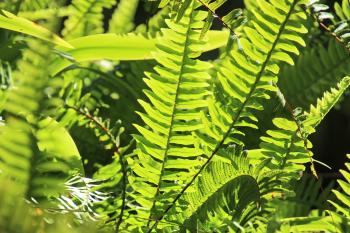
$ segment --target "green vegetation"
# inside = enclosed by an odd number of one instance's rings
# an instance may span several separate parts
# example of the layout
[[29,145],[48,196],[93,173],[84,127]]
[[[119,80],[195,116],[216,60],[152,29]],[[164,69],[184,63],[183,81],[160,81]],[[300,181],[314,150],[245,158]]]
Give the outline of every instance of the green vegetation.
[[[4,0],[0,4],[0,233],[141,232],[350,232],[350,163],[346,163],[338,186],[331,184],[324,188],[314,164],[323,162],[314,159],[309,138],[330,110],[341,101],[350,83],[350,0],[343,0],[333,6],[317,0],[245,0],[244,9],[228,9],[228,0],[71,0]],[[138,26],[135,18],[141,5],[148,16]],[[213,24],[222,26],[222,30],[214,30]],[[113,13],[106,19],[106,11]]]

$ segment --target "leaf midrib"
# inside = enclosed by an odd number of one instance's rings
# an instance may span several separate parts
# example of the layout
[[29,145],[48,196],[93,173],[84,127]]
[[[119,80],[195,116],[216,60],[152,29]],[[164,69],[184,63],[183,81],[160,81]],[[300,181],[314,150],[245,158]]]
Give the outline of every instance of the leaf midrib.
[[190,20],[188,24],[185,42],[184,52],[182,58],[182,60],[180,69],[178,82],[177,84],[175,97],[174,99],[175,101],[173,106],[169,129],[168,136],[166,144],[166,148],[165,148],[163,161],[161,171],[159,178],[159,183],[158,181],[157,189],[150,213],[149,221],[148,221],[147,225],[148,227],[152,219],[152,211],[155,207],[157,200],[157,196],[159,195],[163,174],[164,176],[165,167],[166,161],[167,163],[167,158],[168,152],[170,148],[170,139],[172,135],[173,125],[174,127],[175,111],[178,103],[179,91],[180,85],[183,77],[183,73],[185,64],[185,62],[188,52],[188,44],[190,36],[190,32],[193,19],[193,13],[194,9],[193,8],[193,3],[192,6],[192,10],[190,16]]
[[163,213],[160,218],[158,218],[155,224],[150,228],[149,233],[154,228],[159,221],[163,219],[165,215],[173,206],[184,193],[192,184],[194,181],[204,169],[210,162],[219,150],[235,125],[242,112],[255,90],[257,86],[258,82],[259,82],[266,67],[269,62],[273,52],[287,23],[291,15],[298,0],[294,0],[286,17],[280,28],[275,40],[268,54],[267,55],[265,60],[261,67],[261,69],[257,76],[257,77],[246,99],[235,116],[229,128],[218,145],[214,150],[208,159],[194,176],[191,180],[182,190],[175,198],[172,203]]

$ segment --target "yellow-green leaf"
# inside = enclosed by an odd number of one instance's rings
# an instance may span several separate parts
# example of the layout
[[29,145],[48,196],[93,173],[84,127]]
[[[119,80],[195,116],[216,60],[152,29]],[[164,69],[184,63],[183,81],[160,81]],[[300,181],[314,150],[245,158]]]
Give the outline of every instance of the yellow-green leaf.
[[22,33],[36,37],[53,43],[59,46],[65,47],[68,48],[73,48],[72,45],[67,42],[55,34],[51,32],[47,29],[33,22],[21,17],[19,17],[9,12],[4,10],[0,10],[0,28],[2,28]]

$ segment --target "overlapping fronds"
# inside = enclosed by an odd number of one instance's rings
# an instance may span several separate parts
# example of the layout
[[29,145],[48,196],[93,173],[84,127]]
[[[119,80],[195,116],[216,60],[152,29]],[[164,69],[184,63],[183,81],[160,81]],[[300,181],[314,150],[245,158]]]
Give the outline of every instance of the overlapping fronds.
[[[244,0],[244,9],[234,9],[236,2],[225,0],[74,0],[67,1],[29,0],[18,1],[5,0],[1,4],[0,24],[0,232],[28,233],[33,232],[59,233],[64,232],[104,232],[287,232],[319,231],[350,232],[349,172],[341,171],[347,181],[339,181],[340,187],[331,197],[332,207],[325,201],[331,192],[330,186],[322,190],[321,181],[312,182],[302,177],[309,171],[304,167],[310,162],[312,175],[318,178],[308,137],[342,97],[350,84],[349,35],[350,1],[342,0],[332,8],[318,0]],[[36,41],[42,39],[57,46],[51,47]],[[146,19],[139,21],[139,12]],[[52,17],[65,19],[61,23]],[[212,30],[218,26],[223,30]]]
[[273,122],[277,129],[273,130],[269,130],[266,132],[268,136],[261,137],[262,142],[260,145],[261,150],[251,151],[250,154],[250,158],[259,159],[267,157],[272,159],[273,169],[279,169],[284,170],[294,176],[304,170],[304,164],[310,161],[312,154],[313,153],[306,148],[311,148],[311,143],[306,141],[306,138],[315,131],[315,128],[319,123],[339,100],[340,96],[342,95],[349,85],[349,78],[346,77],[338,83],[337,88],[331,88],[330,91],[325,93],[322,99],[318,99],[316,106],[311,105],[309,112],[305,111],[303,115],[296,119],[290,120],[279,118],[274,119]]
[[187,229],[193,231],[209,230],[211,228],[206,228],[210,220],[210,216],[219,216],[219,221],[221,224],[217,225],[213,221],[211,230],[215,231],[219,229],[222,232],[229,230],[239,230],[239,226],[244,227],[257,213],[261,211],[261,204],[263,196],[278,190],[277,186],[281,182],[274,179],[279,173],[278,171],[272,172],[265,170],[265,166],[270,160],[264,161],[254,168],[250,166],[248,160],[238,153],[227,152],[231,158],[229,158],[230,162],[225,162],[218,160],[211,163],[205,169],[194,185],[183,195],[179,201],[180,205],[176,208],[183,209],[180,215],[172,220],[178,222],[182,230]]
[[[255,18],[250,26],[245,26],[242,30],[246,32],[247,38],[241,38],[241,42],[244,49],[244,53],[240,50],[233,50],[227,58],[221,65],[218,72],[219,90],[223,90],[224,95],[218,98],[218,101],[208,100],[210,118],[203,114],[202,119],[205,126],[200,133],[195,134],[200,138],[199,147],[208,158],[202,168],[191,178],[191,184],[216,154],[220,154],[223,145],[233,142],[240,144],[244,144],[236,137],[241,133],[238,127],[249,127],[256,128],[257,118],[252,114],[252,110],[263,110],[258,100],[270,98],[267,92],[276,90],[272,84],[277,81],[276,75],[280,69],[277,64],[281,61],[292,63],[293,61],[287,52],[297,52],[297,48],[292,42],[304,45],[304,42],[298,33],[306,33],[306,28],[299,23],[306,17],[305,13],[299,11],[301,1],[288,1],[285,3],[276,4],[276,7],[265,1],[259,1],[260,9],[253,10]],[[170,207],[168,207],[159,220],[169,211]],[[184,187],[183,191],[190,187],[190,183]],[[263,18],[270,18],[269,23]],[[176,196],[177,201],[182,193]],[[284,16],[279,12],[284,12]]]
[[[284,220],[286,222],[292,227],[289,227],[290,231],[306,231],[313,232],[317,231],[340,232],[348,232],[350,229],[350,183],[350,172],[349,174],[350,167],[350,163],[345,163],[346,170],[341,169],[340,172],[345,179],[338,179],[338,184],[340,185],[340,189],[332,190],[336,197],[335,201],[334,199],[328,200],[335,209],[336,210],[330,210],[330,209],[326,211],[327,215],[324,214],[319,216],[317,215],[311,215],[307,217],[291,217]],[[347,158],[350,158],[350,155],[347,155]]]
[[236,36],[233,30],[234,30],[239,26],[240,26],[246,22],[246,18],[242,15],[243,13],[241,9],[234,9],[226,14],[222,16],[217,15],[216,11],[222,8],[224,8],[224,4],[228,1],[226,0],[195,0],[199,2],[203,5],[203,6],[209,10],[209,16],[208,16],[206,25],[208,29],[209,28],[214,18],[219,18],[227,29],[229,29],[233,35],[234,36]]
[[80,36],[95,34],[103,32],[103,14],[102,12],[104,8],[111,8],[115,4],[115,0],[73,0],[69,7],[71,12],[69,18],[65,21],[65,25],[64,29],[62,33],[65,38],[76,38]]
[[327,49],[319,45],[317,48],[307,49],[298,59],[295,66],[290,66],[284,67],[279,76],[280,78],[278,84],[282,92],[289,102],[294,108],[301,107],[308,111],[311,104],[316,104],[316,99],[321,97],[324,92],[334,86],[345,76],[350,73],[350,57],[348,52],[338,43],[334,40],[330,40]]
[[[260,137],[262,141],[259,150],[250,151],[249,156],[252,159],[257,159],[259,160],[267,158],[271,158],[271,163],[268,165],[272,170],[277,169],[283,170],[285,172],[291,177],[298,178],[298,174],[305,169],[304,163],[310,162],[310,157],[312,152],[307,150],[305,147],[305,142],[300,134],[300,130],[298,125],[293,121],[282,118],[274,118],[273,122],[277,129],[267,131],[267,136]],[[311,146],[310,141],[307,146],[309,147]]]
[[327,224],[324,218],[324,210],[328,209],[327,201],[332,195],[331,191],[334,186],[332,182],[324,188],[322,188],[323,183],[322,180],[316,180],[316,178],[305,174],[293,187],[293,191],[289,190],[279,197],[273,197],[267,204],[269,207],[270,212],[266,213],[267,222],[259,222],[253,232],[277,232],[281,233],[296,232],[302,232],[306,231],[308,232],[328,230],[333,231],[331,224]]
[[[297,217],[303,217],[308,216],[311,214],[316,214],[314,211],[321,216],[324,210],[328,209],[327,200],[331,197],[332,193],[332,188],[334,187],[334,183],[330,183],[323,188],[324,183],[322,179],[317,180],[315,177],[304,174],[300,181],[296,183],[293,189],[294,194],[285,198],[281,199],[275,198],[270,204],[274,205],[277,211],[275,213],[277,221],[284,218]],[[314,208],[317,207],[317,209]]]
[[[69,163],[62,158],[54,156],[45,142],[49,135],[41,130],[42,123],[39,120],[39,114],[45,105],[45,94],[44,89],[48,83],[48,77],[47,73],[41,71],[39,67],[46,66],[48,62],[46,55],[48,48],[35,41],[29,43],[30,48],[24,54],[25,59],[18,63],[19,70],[13,74],[13,86],[9,94],[8,99],[5,105],[6,117],[6,125],[1,128],[0,134],[2,143],[0,147],[0,170],[1,172],[0,179],[5,182],[11,182],[11,186],[6,191],[6,200],[2,200],[2,205],[7,206],[2,208],[2,219],[6,219],[11,217],[13,209],[12,205],[16,202],[21,201],[25,198],[45,201],[48,197],[56,195],[64,191],[64,179],[70,169]],[[37,144],[39,140],[44,144]],[[21,104],[25,101],[25,105]]]
[[[125,158],[124,160],[123,155],[127,148],[120,145],[120,136],[123,132],[124,128],[120,127],[120,122],[118,122],[112,127],[109,121],[104,120],[100,117],[94,116],[98,113],[92,114],[86,109],[75,106],[66,105],[67,109],[62,120],[64,122],[71,121],[75,122],[81,127],[85,127],[93,131],[98,140],[104,147],[108,151],[113,155],[113,159],[111,163],[99,169],[94,175],[94,179],[96,180],[94,190],[98,193],[96,195],[88,191],[86,195],[93,195],[92,200],[92,204],[88,203],[82,206],[88,208],[87,211],[92,210],[91,212],[103,218],[108,214],[110,219],[119,219],[121,223],[123,215],[123,212],[126,206],[126,197],[127,179],[126,174],[127,170]],[[101,195],[102,198],[98,198],[100,192],[108,192],[111,197],[107,198],[105,195]],[[96,207],[101,214],[95,213]],[[73,205],[70,208],[77,208],[72,201]],[[121,196],[117,199],[112,198],[112,197]],[[97,202],[93,200],[97,197]],[[85,198],[89,201],[89,197]],[[78,202],[82,202],[82,200],[78,200]]]
[[[298,33],[305,33],[305,27],[300,23],[306,16],[298,11],[299,1],[291,1],[287,4],[277,4],[276,7],[265,1],[258,1],[262,9],[270,9],[262,11],[258,9],[252,10],[256,18],[249,26],[242,27],[248,38],[241,38],[241,42],[244,52],[235,48],[226,59],[222,63],[217,75],[219,82],[216,87],[218,91],[217,97],[217,101],[212,100],[209,104],[209,111],[210,117],[207,121],[203,116],[206,126],[206,130],[202,132],[203,136],[206,153],[211,157],[217,153],[222,145],[231,142],[242,144],[242,141],[236,136],[242,134],[238,127],[244,127],[257,128],[256,123],[258,119],[254,116],[253,112],[257,110],[262,110],[262,106],[260,102],[263,99],[269,99],[268,92],[275,91],[275,87],[271,84],[277,82],[277,75],[279,71],[278,63],[282,61],[294,63],[288,52],[298,52],[297,46],[293,42],[304,45],[304,42]],[[271,18],[270,22],[276,22],[276,24],[268,24],[263,18]],[[285,16],[280,15],[279,10],[285,11]],[[297,21],[299,26],[296,28]]]
[[192,2],[182,18],[177,25],[173,20],[166,20],[170,29],[163,29],[164,37],[159,41],[157,54],[156,58],[159,64],[155,69],[157,73],[148,73],[145,81],[152,91],[146,90],[145,93],[152,104],[141,101],[140,102],[146,113],[138,113],[148,127],[135,126],[141,134],[135,136],[137,143],[137,158],[128,161],[136,176],[130,178],[130,182],[140,195],[135,196],[137,201],[146,212],[138,215],[147,219],[155,219],[163,208],[172,200],[170,193],[180,191],[182,187],[194,173],[201,162],[201,152],[194,147],[193,131],[201,127],[199,111],[207,105],[204,98],[208,95],[207,80],[211,77],[204,71],[209,68],[210,64],[194,59],[201,51],[200,33],[199,29],[203,26],[203,20],[206,16],[205,12],[194,10],[196,5]]

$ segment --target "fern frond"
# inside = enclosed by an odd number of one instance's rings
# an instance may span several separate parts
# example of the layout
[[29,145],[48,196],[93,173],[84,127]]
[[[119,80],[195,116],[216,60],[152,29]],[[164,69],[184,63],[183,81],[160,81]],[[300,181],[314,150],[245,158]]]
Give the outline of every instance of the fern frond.
[[69,17],[65,22],[65,26],[62,33],[65,38],[70,39],[76,38],[82,36],[101,33],[103,32],[103,12],[102,12],[104,8],[111,8],[115,4],[115,0],[73,0],[69,8],[71,12]]
[[[243,27],[243,31],[245,31],[247,38],[241,38],[241,42],[248,57],[243,56],[242,51],[233,50],[230,57],[222,65],[218,74],[218,78],[226,95],[226,99],[221,104],[212,100],[209,103],[209,109],[210,119],[205,116],[202,117],[205,127],[198,136],[202,139],[200,146],[208,158],[199,171],[193,176],[191,180],[176,197],[172,205],[166,209],[159,220],[170,210],[173,205],[191,185],[203,170],[206,165],[208,165],[215,155],[220,154],[221,147],[231,142],[242,144],[243,143],[235,136],[241,134],[239,127],[247,127],[256,128],[256,124],[257,120],[251,112],[252,109],[257,110],[262,110],[259,100],[269,98],[267,92],[276,90],[270,83],[278,81],[276,75],[279,70],[277,63],[284,61],[292,63],[292,59],[286,51],[291,52],[290,46],[286,46],[286,42],[293,42],[304,45],[304,40],[297,34],[307,32],[304,26],[295,27],[299,25],[302,18],[306,18],[306,14],[299,10],[302,2],[298,1],[288,1],[284,4],[277,4],[276,7],[265,1],[261,0],[259,3],[260,9],[256,9],[252,12],[256,17],[251,26],[247,26]],[[271,19],[268,24],[264,20],[265,17]],[[292,50],[297,49],[293,43]],[[259,50],[255,49],[252,44],[258,47]],[[285,13],[283,16],[280,11]]]
[[[271,163],[267,166],[273,170],[277,169],[281,170],[287,173],[289,178],[293,177],[298,179],[298,174],[304,170],[305,166],[304,164],[310,161],[311,152],[305,148],[305,143],[303,138],[301,137],[297,123],[283,118],[274,118],[273,122],[277,129],[273,130],[269,130],[266,132],[268,136],[261,137],[262,142],[261,142],[259,150],[252,150],[248,155],[249,158],[254,159],[258,159],[260,162],[262,159],[271,158]],[[307,147],[311,147],[311,143],[309,141]]]
[[327,49],[319,45],[317,48],[307,49],[298,59],[295,66],[287,66],[280,72],[278,85],[285,96],[293,107],[301,107],[308,111],[310,104],[315,104],[316,99],[321,97],[323,93],[332,87],[350,72],[350,56],[344,48],[333,40],[330,40]]
[[[338,200],[338,202],[330,201],[333,206],[335,207],[337,212],[338,212],[347,218],[348,227],[350,227],[350,188],[349,190],[350,184],[350,172],[349,174],[350,168],[350,163],[345,163],[346,169],[348,170],[340,170],[340,173],[344,176],[345,180],[338,180],[338,184],[339,184],[342,190],[342,191],[333,190],[333,191],[336,196]],[[350,155],[347,155],[347,158],[350,159]]]
[[311,151],[306,149],[311,147],[311,143],[305,141],[308,136],[315,131],[315,128],[330,110],[337,102],[349,85],[349,78],[345,77],[338,85],[336,90],[332,88],[329,92],[325,93],[323,98],[318,100],[318,103],[316,107],[312,106],[310,112],[305,112],[301,119],[295,119],[299,122],[292,121],[282,118],[276,118],[272,121],[277,128],[276,130],[269,130],[266,132],[269,137],[265,136],[261,137],[262,142],[260,145],[261,150],[256,150],[250,151],[249,157],[252,159],[258,159],[260,162],[262,158],[272,158],[271,169],[280,169],[285,171],[296,178],[296,174],[304,170],[304,164],[310,161]]
[[201,163],[201,152],[194,147],[193,131],[201,127],[199,111],[206,106],[205,98],[208,94],[208,83],[209,75],[203,71],[210,67],[209,63],[193,59],[200,53],[203,42],[199,41],[200,29],[203,25],[203,20],[206,16],[205,12],[194,10],[196,4],[192,3],[178,24],[175,24],[173,20],[166,20],[170,29],[163,29],[164,38],[159,41],[157,54],[156,58],[159,64],[155,69],[157,73],[148,73],[145,81],[152,91],[145,90],[145,94],[152,104],[140,101],[147,114],[138,113],[149,128],[135,125],[142,136],[136,135],[138,158],[129,161],[131,168],[136,175],[129,180],[131,184],[141,196],[137,195],[136,201],[140,204],[145,211],[141,216],[147,219],[153,219],[157,218],[161,210],[173,200],[168,193],[177,193],[193,174]]
[[[286,14],[283,19],[278,16],[275,20],[277,24],[272,24],[270,29],[264,29],[264,23],[261,18],[266,18],[273,17],[273,15],[264,15],[266,11],[262,12],[257,9],[252,12],[256,15],[256,20],[249,26],[245,26],[242,30],[246,33],[244,38],[240,39],[242,46],[247,57],[240,51],[236,49],[232,51],[229,58],[223,61],[218,71],[218,92],[225,93],[217,98],[223,104],[209,104],[209,111],[211,118],[210,123],[207,127],[207,133],[214,141],[221,138],[221,144],[225,144],[229,142],[233,137],[236,143],[240,143],[237,137],[240,133],[239,127],[245,127],[256,128],[257,119],[251,114],[251,109],[258,110],[262,110],[262,105],[258,102],[264,99],[269,99],[269,91],[275,91],[275,87],[271,83],[277,82],[277,74],[279,70],[278,63],[282,61],[293,63],[293,60],[287,52],[294,51],[298,51],[296,46],[292,42],[297,42],[303,44],[301,37],[294,36],[296,32],[305,32],[305,28],[302,26],[298,29],[293,26],[302,17],[307,17],[296,10],[300,4],[295,1],[288,4],[289,8],[283,8]],[[262,9],[270,8],[279,13],[280,8],[276,8],[264,1],[258,1]],[[287,40],[291,47],[286,47]],[[260,49],[253,49],[253,44]],[[208,141],[208,145],[213,144]],[[224,135],[223,139],[220,135]]]
[[333,33],[339,37],[349,50],[350,52],[350,1],[348,0],[342,0],[342,4],[341,5],[337,2],[335,2],[334,7],[338,19],[334,20],[334,25],[332,29]]
[[[121,195],[120,199],[114,201],[112,205],[108,203],[99,203],[100,207],[99,210],[104,209],[103,214],[109,214],[111,218],[118,212],[117,223],[117,229],[123,220],[123,213],[126,206],[127,172],[126,162],[122,155],[126,149],[120,146],[120,136],[123,132],[124,128],[120,127],[118,123],[115,126],[111,127],[109,121],[104,120],[100,117],[90,114],[88,110],[73,106],[65,105],[68,110],[63,118],[68,118],[62,120],[66,121],[74,121],[81,125],[93,130],[100,143],[104,145],[105,149],[112,150],[113,155],[113,163],[106,165],[97,171],[94,175],[95,180],[96,179],[105,181],[96,187],[97,191],[106,189],[115,195]],[[86,206],[91,209],[93,206]],[[68,111],[73,109],[73,112]]]
[[67,7],[61,7],[57,9],[51,8],[47,8],[39,10],[27,11],[20,11],[18,15],[22,17],[33,21],[44,20],[51,18],[55,16],[60,17],[67,17],[71,14],[70,13]]
[[217,16],[216,11],[220,9],[228,1],[226,0],[196,0],[209,10],[209,16],[207,19],[208,28],[209,28],[214,18],[219,18],[219,20],[223,23],[226,28],[230,30],[233,36],[237,36],[233,30],[240,26],[246,22],[246,18],[242,15],[243,13],[241,9],[234,9],[223,16]]
[[350,85],[350,77],[348,76],[346,77],[345,77],[337,84],[336,88],[332,88],[328,91],[324,93],[322,98],[317,100],[317,105],[315,106],[311,105],[310,110],[304,114],[305,120],[303,120],[303,124],[306,130],[310,133],[314,132],[314,128],[321,122],[326,115],[334,106],[339,100],[340,98]]
[[334,186],[332,182],[324,188],[322,187],[323,183],[322,179],[317,180],[314,176],[310,176],[305,173],[302,178],[296,182],[293,188],[293,195],[288,196],[282,199],[274,198],[268,205],[272,206],[277,211],[273,214],[276,216],[270,218],[276,218],[276,221],[286,218],[297,217],[306,217],[312,215],[317,216],[321,216],[324,210],[328,209],[327,200],[331,197],[332,193],[331,191]]
[[[291,57],[284,51],[290,51],[285,46],[288,40],[303,42],[300,37],[290,37],[291,29],[300,16],[300,12],[295,12],[298,8],[298,4],[295,0],[293,4],[289,4],[289,11],[285,7],[284,9],[288,14],[281,25],[272,25],[274,34],[263,29],[260,14],[265,14],[257,10],[253,11],[257,18],[251,25],[242,28],[246,33],[247,38],[241,38],[241,42],[248,57],[246,57],[238,50],[233,50],[230,57],[223,62],[218,72],[219,90],[223,90],[224,96],[217,99],[223,103],[221,105],[215,104],[213,100],[209,105],[209,111],[211,119],[205,120],[207,126],[204,134],[209,135],[206,137],[202,137],[211,157],[217,153],[222,145],[232,142],[242,144],[242,141],[237,136],[242,133],[239,127],[257,128],[256,124],[257,118],[252,114],[251,110],[263,110],[259,102],[263,99],[269,99],[268,92],[275,91],[275,87],[270,83],[278,81],[276,75],[279,69],[278,64],[280,60],[292,62]],[[263,9],[273,6],[268,3],[260,0],[259,3]],[[253,49],[252,44],[258,45],[259,50]],[[293,50],[297,49],[296,45],[292,45]],[[275,19],[277,23],[283,19]],[[265,18],[272,17],[266,14]],[[220,143],[213,143],[218,140]],[[278,12],[279,8],[274,10]],[[266,39],[261,36],[264,35]]]
[[182,230],[187,229],[192,232],[200,230],[199,226],[206,222],[210,219],[208,215],[217,215],[221,222],[222,231],[228,230],[229,228],[237,230],[240,229],[234,223],[238,224],[242,227],[254,217],[260,210],[260,203],[264,195],[277,191],[276,186],[279,183],[273,179],[280,173],[277,171],[273,173],[264,171],[264,167],[270,160],[264,161],[255,168],[249,166],[249,160],[235,153],[229,162],[215,161],[206,167],[201,176],[191,188],[182,197],[179,201],[179,207],[182,205],[183,212],[175,219],[180,220]]
[[[298,231],[306,231],[304,230],[313,231],[318,231],[341,232],[348,232],[350,229],[350,191],[349,187],[350,179],[350,163],[345,163],[346,169],[348,170],[340,170],[340,173],[344,176],[345,180],[337,180],[342,190],[332,190],[338,200],[328,200],[334,207],[336,211],[330,210],[326,211],[328,214],[328,216],[315,217],[313,216],[302,218],[293,218],[285,219],[285,221],[290,221],[292,226],[291,230]],[[346,156],[350,159],[350,154]]]
[[110,21],[109,22],[109,32],[112,33],[125,33],[129,32],[134,28],[134,24],[133,22],[137,7],[139,3],[139,0],[121,0]]
[[[314,16],[321,27],[324,29],[350,52],[350,14],[348,13],[350,9],[350,4],[349,0],[342,0],[342,5],[341,7],[337,1],[334,5],[335,14],[328,12],[329,8],[327,5],[319,3],[319,0],[316,0],[309,4],[309,7],[311,7],[313,16]],[[328,27],[324,21],[330,20],[334,22]]]
[[1,199],[1,219],[2,223],[9,222],[13,217],[16,211],[14,208],[24,202],[24,198],[35,202],[39,201],[41,205],[47,205],[49,198],[56,197],[66,191],[64,184],[65,179],[71,170],[70,159],[57,154],[51,149],[55,146],[48,144],[46,140],[55,143],[51,139],[51,131],[42,128],[43,122],[40,118],[46,107],[47,98],[44,90],[49,83],[49,75],[40,68],[48,65],[50,61],[47,57],[49,50],[48,46],[44,46],[39,42],[30,40],[28,43],[29,49],[25,50],[23,56],[25,58],[18,63],[18,69],[13,75],[13,85],[9,93],[8,99],[5,105],[6,117],[6,124],[1,129],[0,137],[2,142],[0,146],[0,178],[1,182],[10,183],[3,194],[6,197]]
[[[50,1],[52,4],[52,1],[48,0],[23,0],[21,4],[20,2],[20,9],[21,11],[36,10],[48,8],[50,4]],[[62,3],[64,1],[59,0],[58,2],[57,0],[55,5],[60,2]]]

